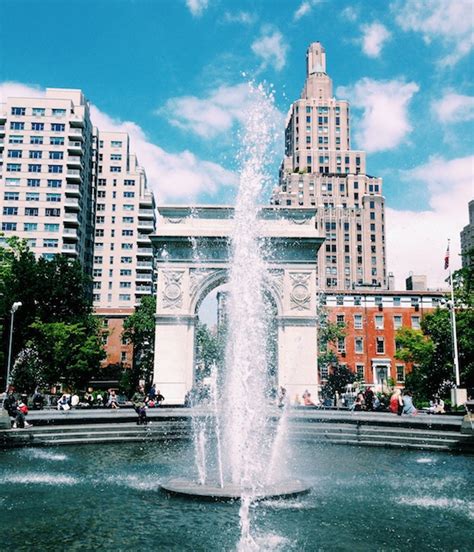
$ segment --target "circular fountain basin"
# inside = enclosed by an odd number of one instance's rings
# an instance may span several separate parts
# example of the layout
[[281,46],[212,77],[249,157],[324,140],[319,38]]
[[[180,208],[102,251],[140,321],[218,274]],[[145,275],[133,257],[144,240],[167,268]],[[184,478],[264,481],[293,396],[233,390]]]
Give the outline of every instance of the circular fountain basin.
[[207,484],[203,485],[191,480],[185,479],[173,478],[160,485],[159,487],[170,494],[205,500],[225,501],[230,500],[238,500],[245,496],[251,496],[253,500],[271,499],[280,498],[288,498],[307,493],[311,487],[303,481],[299,480],[289,480],[267,485],[263,488],[259,489],[246,489],[236,485],[226,484],[223,488],[218,485]]

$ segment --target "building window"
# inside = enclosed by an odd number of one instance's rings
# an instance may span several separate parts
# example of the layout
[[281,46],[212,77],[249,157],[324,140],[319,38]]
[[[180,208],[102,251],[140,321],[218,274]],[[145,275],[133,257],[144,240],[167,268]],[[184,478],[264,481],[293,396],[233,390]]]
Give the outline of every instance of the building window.
[[60,215],[60,211],[62,211],[58,208],[46,208],[45,211],[45,216],[55,217],[59,217]]
[[357,364],[356,366],[356,370],[357,380],[363,382],[364,380],[364,365],[362,364]]
[[383,329],[384,327],[384,316],[382,315],[375,315],[375,328],[378,329]]
[[47,202],[61,202],[61,194],[57,193],[48,193],[47,192],[46,197]]
[[52,111],[52,115],[55,116],[65,116],[66,112],[66,110],[62,108],[53,108]]
[[48,165],[48,172],[51,173],[62,173],[63,171],[63,167],[60,165]]
[[122,159],[122,155],[120,154],[114,153],[110,155],[110,160],[115,161],[121,161]]
[[56,123],[52,123],[51,126],[51,131],[58,132],[64,132],[65,130],[65,124]]
[[132,274],[132,270],[130,269],[121,269],[120,272],[120,276],[131,276]]
[[120,288],[131,288],[131,282],[127,281],[121,281],[120,284]]
[[25,195],[26,201],[39,201],[40,199],[40,194],[37,192],[26,192],[26,197]]
[[356,337],[355,340],[355,353],[363,353],[363,338],[361,337]]
[[127,264],[131,264],[132,262],[132,257],[127,257],[123,256],[122,258],[121,256],[121,263]]
[[354,316],[354,329],[362,329],[363,325],[363,318],[362,314],[357,314],[355,315]]
[[9,143],[12,144],[22,144],[23,142],[23,136],[21,135],[10,135],[9,139]]
[[377,337],[376,340],[376,353],[379,354],[383,354],[385,353],[384,338],[382,337]]
[[127,186],[134,186],[135,184],[135,180],[124,180],[124,185]]
[[59,224],[55,223],[45,223],[44,226],[44,230],[48,232],[59,232]]
[[7,222],[3,222],[2,225],[2,230],[5,231],[16,231],[17,227],[17,223]]
[[131,299],[131,298],[130,294],[119,294],[119,301],[130,301]]
[[394,323],[394,329],[400,329],[402,326],[402,316],[400,315],[394,315],[393,319]]
[[11,114],[13,115],[20,116],[24,116],[26,112],[26,109],[23,107],[12,107],[11,110]]
[[121,246],[122,249],[130,250],[133,249],[133,244],[131,243],[122,243]]
[[16,216],[18,213],[18,207],[3,207],[3,215],[12,216]]
[[344,314],[337,314],[336,316],[336,320],[338,324],[344,324]]
[[33,107],[32,110],[32,115],[35,116],[40,116],[40,117],[45,115],[45,108],[35,107]]
[[403,383],[405,380],[405,369],[404,365],[396,365],[396,377],[397,383]]
[[102,264],[103,262],[103,257],[101,256],[94,256],[94,264]]
[[48,187],[53,188],[61,188],[62,182],[61,180],[52,179],[48,179],[47,183]]
[[8,163],[7,166],[7,172],[21,172],[21,164]]
[[338,338],[337,343],[337,348],[338,352],[345,352],[345,338]]
[[11,122],[10,125],[10,129],[13,130],[24,130],[24,123],[22,122]]
[[411,325],[413,329],[419,330],[421,329],[420,322],[420,317],[418,316],[411,316]]
[[30,139],[30,144],[35,145],[42,145],[43,143],[43,137],[41,136],[31,136]]
[[111,166],[110,168],[110,172],[113,173],[120,173],[121,171],[121,167],[119,166]]
[[8,150],[8,158],[21,158],[22,156],[22,150]]
[[58,246],[58,239],[45,238],[43,241],[43,247],[48,248],[57,248]]
[[55,136],[50,138],[50,145],[64,145],[64,137],[61,137]]
[[49,154],[49,159],[63,159],[64,157],[64,155],[62,151],[50,151]]
[[19,193],[17,192],[5,192],[4,195],[4,200],[7,201],[15,201],[19,200]]
[[122,141],[111,141],[111,147],[122,147]]
[[135,192],[126,191],[124,192],[123,193],[123,197],[126,198],[134,198],[135,196]]
[[28,167],[28,171],[30,172],[37,173],[41,172],[41,165],[39,164],[29,164]]
[[37,178],[33,179],[27,179],[27,186],[30,187],[39,187],[40,185],[40,179],[36,179]]
[[36,223],[24,223],[24,231],[28,232],[32,232],[37,231],[38,224]]
[[26,207],[25,210],[25,216],[38,216],[39,210],[38,208]]

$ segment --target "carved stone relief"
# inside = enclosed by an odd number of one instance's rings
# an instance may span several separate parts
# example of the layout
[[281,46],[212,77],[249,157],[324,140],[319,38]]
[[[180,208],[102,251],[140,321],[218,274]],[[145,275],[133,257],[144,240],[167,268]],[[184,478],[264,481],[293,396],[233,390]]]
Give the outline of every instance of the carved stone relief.
[[292,287],[290,295],[290,308],[293,310],[309,310],[310,308],[311,297],[310,292],[310,273],[290,273],[290,278]]
[[183,294],[181,287],[184,271],[163,271],[163,275],[165,280],[165,284],[162,296],[163,304],[163,308],[176,309],[181,307]]
[[275,291],[281,300],[283,298],[284,282],[284,269],[268,269],[266,276],[268,283]]

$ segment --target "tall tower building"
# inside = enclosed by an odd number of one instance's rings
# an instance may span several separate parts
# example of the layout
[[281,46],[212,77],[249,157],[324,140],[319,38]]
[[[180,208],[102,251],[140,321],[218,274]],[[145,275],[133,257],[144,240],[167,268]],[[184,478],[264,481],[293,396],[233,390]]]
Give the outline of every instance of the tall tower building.
[[385,240],[384,199],[382,195],[382,179],[367,174],[365,152],[351,149],[350,134],[350,114],[348,101],[334,98],[332,81],[326,72],[326,52],[318,41],[309,46],[306,56],[306,81],[300,98],[293,103],[288,115],[285,133],[285,155],[280,169],[279,186],[274,191],[271,201],[274,205],[312,207],[317,209],[317,228],[327,238],[318,255],[318,287],[323,290],[345,290],[368,286],[387,288]]
[[92,183],[92,127],[89,115],[89,106],[81,90],[47,89],[43,98],[8,97],[0,107],[0,205],[2,241],[13,235],[27,239],[30,247],[35,253],[48,258],[59,252],[80,261],[85,271],[90,274],[92,269],[93,188]]
[[461,247],[462,263],[462,268],[469,268],[473,266],[474,260],[474,200],[471,200],[468,205],[469,213],[469,223],[463,229],[460,234]]
[[109,327],[109,334],[107,346],[107,364],[132,364],[132,349],[121,341],[121,336],[124,319],[131,314],[139,303],[143,295],[151,295],[154,291],[154,257],[150,236],[155,230],[156,220],[154,196],[148,188],[145,171],[138,163],[136,156],[130,150],[128,134],[120,132],[104,132],[99,130],[95,137],[95,147],[97,152],[95,169],[97,190],[96,195],[94,254],[93,265],[94,308],[97,313],[104,316]]

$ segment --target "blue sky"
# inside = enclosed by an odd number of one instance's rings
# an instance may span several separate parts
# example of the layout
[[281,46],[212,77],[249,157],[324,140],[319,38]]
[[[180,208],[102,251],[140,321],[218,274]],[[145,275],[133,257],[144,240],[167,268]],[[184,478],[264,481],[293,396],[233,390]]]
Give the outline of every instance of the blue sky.
[[[452,237],[454,258],[459,247],[459,231],[467,222],[467,201],[473,197],[472,174],[473,119],[474,115],[472,38],[473,8],[468,0],[371,0],[346,2],[342,0],[255,1],[205,0],[43,0],[2,0],[0,7],[0,95],[26,92],[41,94],[45,87],[81,88],[92,103],[94,121],[102,127],[127,129],[159,202],[231,202],[235,193],[237,133],[248,96],[245,83],[249,78],[273,84],[277,114],[283,116],[302,90],[305,73],[305,52],[309,43],[318,39],[324,46],[336,96],[351,100],[353,146],[368,151],[368,173],[383,176],[387,208],[389,269],[397,273],[399,286],[409,270],[428,274],[430,286],[443,285],[442,261],[447,237]],[[275,156],[275,170],[281,157]]]

